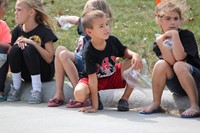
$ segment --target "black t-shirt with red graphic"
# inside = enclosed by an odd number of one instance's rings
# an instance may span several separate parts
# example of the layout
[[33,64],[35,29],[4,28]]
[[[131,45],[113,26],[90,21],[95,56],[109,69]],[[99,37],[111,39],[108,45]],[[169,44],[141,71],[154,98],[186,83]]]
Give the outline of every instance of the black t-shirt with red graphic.
[[123,57],[126,49],[127,47],[122,44],[116,37],[112,36],[110,36],[106,41],[106,45],[105,49],[101,51],[94,48],[90,40],[88,43],[90,44],[85,47],[84,56],[83,56],[85,63],[86,67],[85,67],[86,69],[84,73],[81,77],[87,77],[87,75],[91,74],[96,73],[98,78],[105,78],[110,76],[115,73],[116,69],[115,66],[117,57]]

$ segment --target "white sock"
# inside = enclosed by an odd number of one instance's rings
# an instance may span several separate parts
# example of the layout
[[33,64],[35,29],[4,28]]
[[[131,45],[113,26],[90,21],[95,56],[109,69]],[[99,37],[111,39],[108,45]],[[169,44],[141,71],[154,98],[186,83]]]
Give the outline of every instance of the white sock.
[[31,75],[32,83],[33,92],[34,91],[36,91],[41,92],[42,84],[41,79],[41,75],[39,74],[37,75]]
[[21,72],[17,73],[12,73],[13,87],[18,90],[19,89],[20,89],[22,81],[21,78]]

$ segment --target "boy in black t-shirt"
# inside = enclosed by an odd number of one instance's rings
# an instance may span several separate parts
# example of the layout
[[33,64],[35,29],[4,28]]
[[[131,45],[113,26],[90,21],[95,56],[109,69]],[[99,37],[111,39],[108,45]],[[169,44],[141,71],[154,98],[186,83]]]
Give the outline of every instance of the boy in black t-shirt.
[[[115,37],[110,35],[110,28],[105,14],[102,11],[96,10],[84,14],[82,19],[82,23],[85,31],[91,38],[91,40],[85,49],[84,54],[84,58],[86,66],[85,72],[79,82],[74,91],[75,99],[77,101],[80,103],[84,101],[88,98],[91,98],[92,102],[92,107],[88,109],[89,108],[82,108],[78,111],[83,112],[96,112],[98,108],[98,91],[101,90],[112,89],[126,87],[125,91],[122,97],[119,101],[118,106],[118,111],[129,111],[129,106],[128,101],[129,97],[132,92],[133,88],[129,87],[126,83],[122,76],[123,71],[132,66],[135,70],[142,68],[142,63],[141,59],[137,53],[133,52],[121,44],[121,42]],[[116,57],[122,57],[127,59],[122,63],[116,64]],[[70,107],[71,105],[67,106]]]

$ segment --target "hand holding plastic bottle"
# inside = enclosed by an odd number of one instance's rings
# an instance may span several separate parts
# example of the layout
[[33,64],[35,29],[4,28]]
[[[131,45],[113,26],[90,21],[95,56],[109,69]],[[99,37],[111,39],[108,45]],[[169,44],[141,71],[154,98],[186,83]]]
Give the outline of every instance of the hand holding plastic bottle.
[[61,16],[59,17],[55,17],[58,23],[56,24],[62,28],[60,29],[67,30],[75,24],[68,23],[70,22],[68,21],[70,18],[70,16]]
[[151,86],[151,82],[149,78],[148,77],[148,66],[145,59],[142,59],[143,66],[141,70],[135,70],[131,67],[128,69],[124,71],[123,76],[129,86],[134,88],[135,87],[150,88]]
[[[166,38],[163,42],[162,44],[169,49],[172,49],[173,47],[173,42],[171,38]],[[162,34],[155,34],[156,39],[158,39],[161,35]]]

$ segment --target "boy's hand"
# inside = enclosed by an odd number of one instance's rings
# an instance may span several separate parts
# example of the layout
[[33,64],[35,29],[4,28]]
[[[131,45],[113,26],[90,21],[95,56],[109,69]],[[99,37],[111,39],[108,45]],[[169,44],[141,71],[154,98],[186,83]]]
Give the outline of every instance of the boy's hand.
[[97,112],[97,109],[95,108],[87,108],[89,109],[85,108],[82,108],[78,111],[80,112],[93,113]]
[[132,63],[133,69],[138,70],[142,68],[142,60],[139,55],[136,55],[132,57]]

